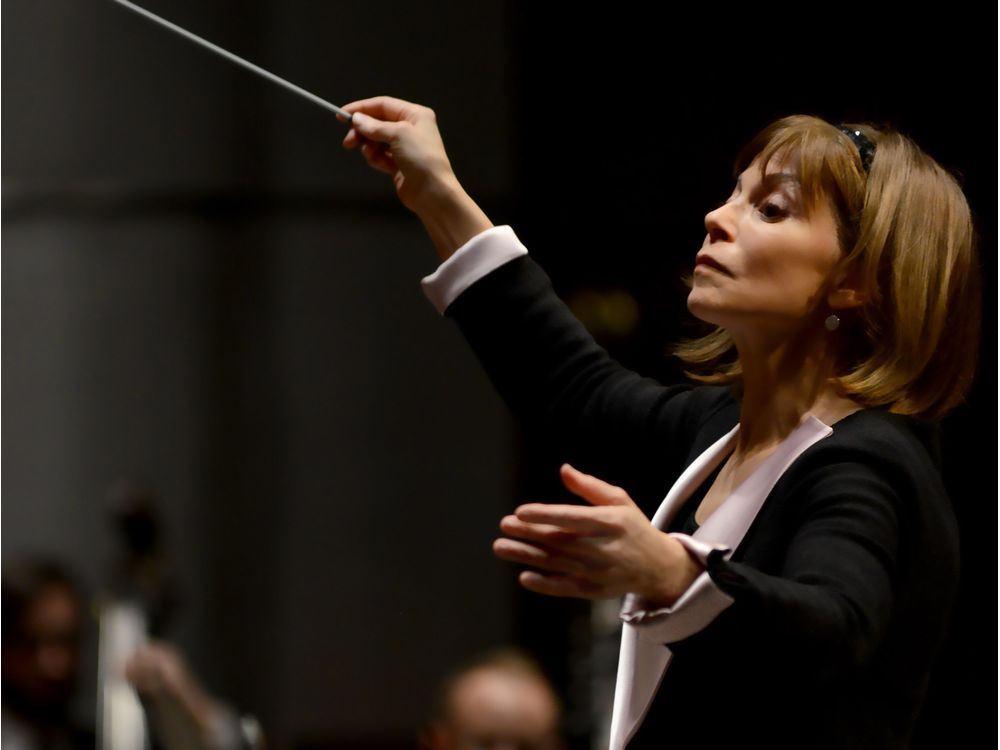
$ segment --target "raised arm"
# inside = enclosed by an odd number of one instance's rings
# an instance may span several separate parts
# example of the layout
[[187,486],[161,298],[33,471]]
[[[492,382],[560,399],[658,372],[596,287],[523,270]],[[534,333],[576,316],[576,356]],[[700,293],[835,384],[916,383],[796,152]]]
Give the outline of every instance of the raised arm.
[[[446,155],[432,110],[387,96],[345,104],[344,109],[353,113],[352,129],[344,141],[345,148],[360,147],[370,166],[390,174],[402,202],[422,220],[442,260],[448,263],[459,248],[465,256],[505,243],[510,256],[458,284],[458,295],[437,308],[455,320],[505,402],[527,428],[539,431],[559,458],[628,488],[637,498],[663,490],[682,466],[699,413],[690,401],[698,394],[690,383],[668,387],[623,368],[600,347],[555,293],[548,275],[532,260],[509,227],[500,232],[461,187]],[[659,467],[657,487],[634,487],[636,476],[649,476],[650,461]]]

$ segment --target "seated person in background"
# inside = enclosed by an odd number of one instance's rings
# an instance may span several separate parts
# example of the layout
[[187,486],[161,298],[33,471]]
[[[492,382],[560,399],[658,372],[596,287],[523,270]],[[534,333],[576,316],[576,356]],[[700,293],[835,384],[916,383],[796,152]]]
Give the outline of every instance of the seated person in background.
[[420,734],[420,746],[429,750],[561,750],[565,745],[560,736],[561,705],[556,692],[535,661],[517,649],[501,649],[486,654],[461,667],[446,680],[440,689],[434,716]]
[[2,585],[2,750],[31,750],[44,747],[48,750],[92,749],[95,745],[94,733],[76,724],[71,716],[71,706],[75,692],[83,627],[84,606],[78,588],[70,575],[60,564],[45,560],[25,560],[4,565]]

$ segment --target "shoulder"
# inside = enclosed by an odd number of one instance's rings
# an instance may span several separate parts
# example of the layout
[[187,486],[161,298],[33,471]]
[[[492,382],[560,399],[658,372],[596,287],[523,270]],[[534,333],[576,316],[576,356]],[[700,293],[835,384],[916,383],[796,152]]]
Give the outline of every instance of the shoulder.
[[855,412],[833,424],[831,433],[803,453],[803,464],[807,465],[839,460],[862,462],[921,481],[941,482],[939,461],[936,442],[936,425],[919,422],[911,417],[894,413],[878,408],[869,408]]
[[934,431],[934,426],[918,422],[911,417],[892,413],[882,409],[866,409],[854,413],[835,423],[830,434],[809,447],[789,466],[781,482],[790,494],[796,495],[807,513],[817,508],[862,498],[867,502],[890,504],[899,518],[921,536],[934,534],[946,545],[957,549],[958,539],[957,518],[927,436]]

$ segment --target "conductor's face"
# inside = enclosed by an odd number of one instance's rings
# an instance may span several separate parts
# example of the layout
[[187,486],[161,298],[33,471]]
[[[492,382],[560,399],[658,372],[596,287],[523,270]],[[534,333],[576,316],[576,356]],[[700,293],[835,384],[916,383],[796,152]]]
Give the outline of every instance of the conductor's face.
[[780,339],[790,337],[831,312],[824,302],[828,282],[841,255],[834,215],[826,198],[807,216],[793,165],[773,157],[762,180],[757,160],[741,174],[729,200],[705,216],[707,234],[695,265],[692,288],[687,301],[688,309],[700,319],[725,327],[734,337],[761,336]]

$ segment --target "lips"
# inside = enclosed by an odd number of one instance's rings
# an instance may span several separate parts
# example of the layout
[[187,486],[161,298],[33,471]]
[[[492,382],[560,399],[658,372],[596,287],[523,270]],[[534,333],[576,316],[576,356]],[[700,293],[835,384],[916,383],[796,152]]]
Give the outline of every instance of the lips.
[[728,269],[709,255],[705,253],[699,253],[696,257],[696,267],[702,265],[714,268],[728,275],[732,275]]

